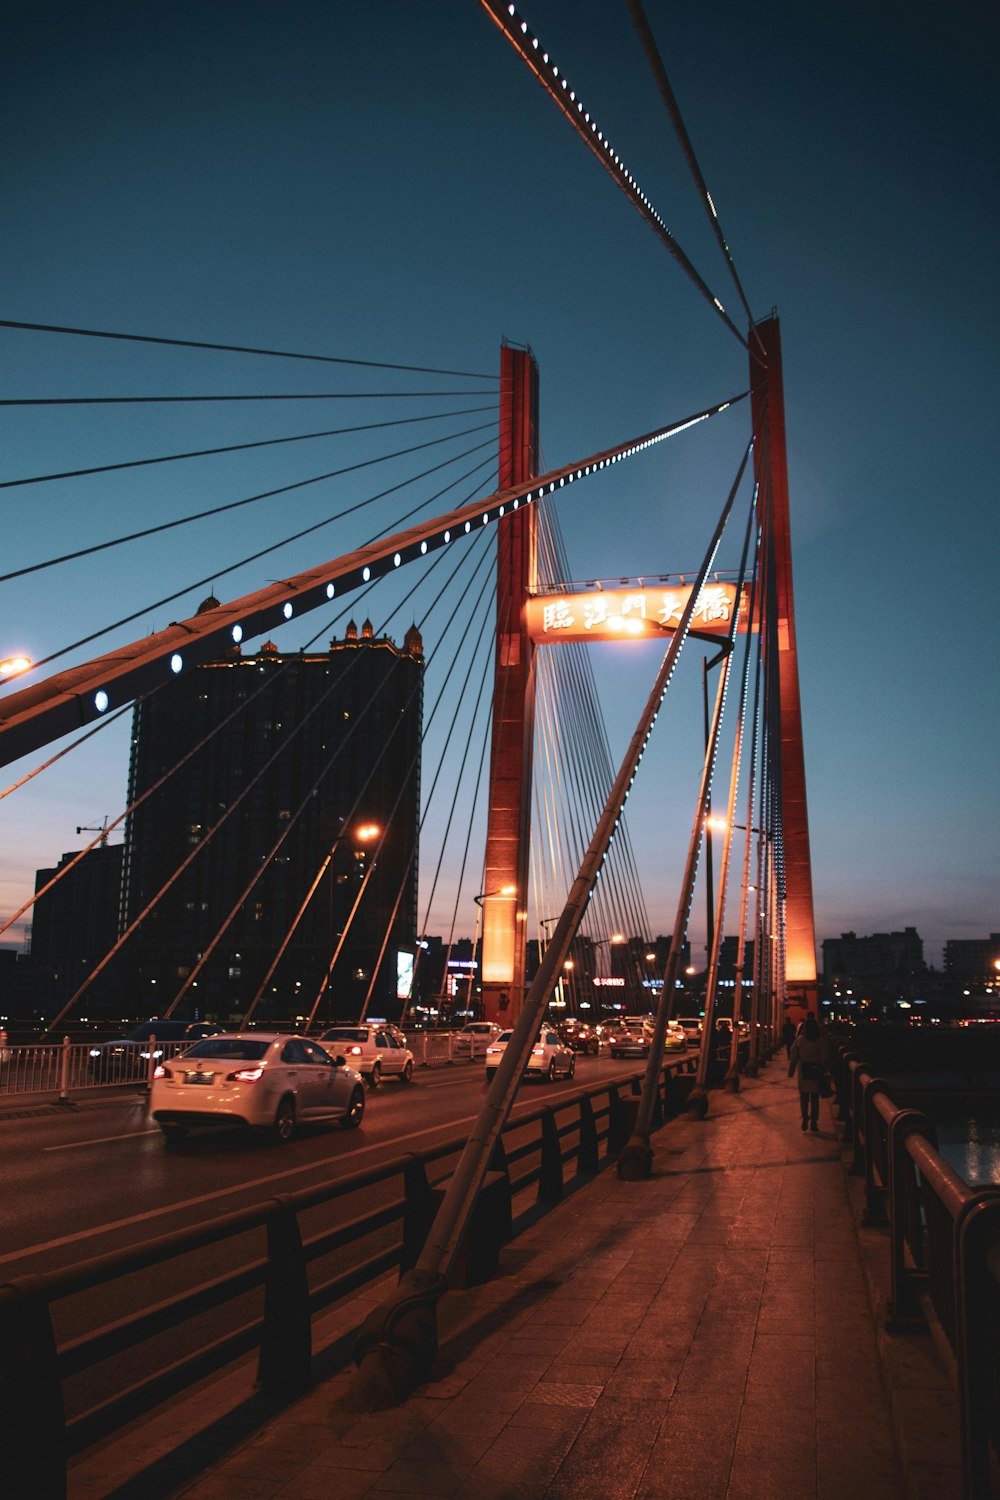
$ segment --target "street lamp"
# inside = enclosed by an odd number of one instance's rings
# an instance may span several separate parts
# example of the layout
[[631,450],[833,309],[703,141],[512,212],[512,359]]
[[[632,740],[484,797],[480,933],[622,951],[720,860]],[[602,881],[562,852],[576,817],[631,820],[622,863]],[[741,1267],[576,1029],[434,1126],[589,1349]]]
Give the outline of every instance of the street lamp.
[[0,679],[4,679],[21,674],[29,670],[32,665],[31,659],[26,656],[18,654],[0,661]]
[[513,898],[517,893],[517,889],[515,885],[507,885],[496,890],[479,893],[473,897],[474,902],[482,909],[485,900],[500,897]]

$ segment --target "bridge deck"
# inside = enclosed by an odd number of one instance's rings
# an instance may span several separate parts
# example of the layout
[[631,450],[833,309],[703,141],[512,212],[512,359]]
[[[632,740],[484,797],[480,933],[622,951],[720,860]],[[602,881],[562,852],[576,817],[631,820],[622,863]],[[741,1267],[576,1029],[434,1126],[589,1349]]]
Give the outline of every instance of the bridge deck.
[[[778,1061],[736,1096],[714,1095],[707,1122],[672,1121],[657,1137],[653,1180],[629,1185],[607,1171],[508,1247],[495,1283],[445,1299],[438,1377],[399,1410],[361,1414],[349,1408],[350,1376],[340,1375],[310,1393],[239,1450],[180,1492],[188,1500],[348,1500],[365,1495],[475,1496],[477,1500],[633,1500],[746,1500],[779,1495],[785,1500],[894,1500],[908,1492],[896,1453],[845,1173],[827,1102],[816,1135],[800,1133],[796,1093]],[[952,1495],[957,1472],[941,1470],[909,1485],[910,1493]]]

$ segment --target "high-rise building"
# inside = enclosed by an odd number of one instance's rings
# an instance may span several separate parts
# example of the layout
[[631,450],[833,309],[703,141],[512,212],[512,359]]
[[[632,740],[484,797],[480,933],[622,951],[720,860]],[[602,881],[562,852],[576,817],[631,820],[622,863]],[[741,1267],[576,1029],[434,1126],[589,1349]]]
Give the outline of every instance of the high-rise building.
[[907,926],[904,930],[859,937],[853,932],[844,933],[838,938],[826,938],[822,944],[824,974],[828,979],[839,974],[889,978],[912,977],[926,973],[922,941],[915,928]]
[[953,978],[964,980],[969,979],[994,984],[1000,981],[1000,933],[991,933],[988,938],[972,939],[948,939],[944,947],[944,965],[946,973]]
[[189,670],[135,706],[129,796],[134,809],[127,823],[122,924],[141,923],[128,941],[139,1009],[161,1015],[179,994],[178,1015],[202,1015],[232,1024],[256,1002],[255,1021],[308,1016],[315,1006],[318,1020],[397,1014],[415,953],[423,656],[420,634],[412,628],[400,649],[387,637],[375,638],[367,620],[359,634],[354,624],[322,654],[283,654],[272,644]]
[[[36,870],[30,958],[27,963],[28,986],[34,1008],[50,1020],[94,971],[115,943],[118,933],[123,847],[101,844],[79,857],[79,851],[65,852],[56,867]],[[98,1011],[119,1006],[122,1000],[120,970],[112,965],[89,986],[86,1008]],[[50,891],[44,890],[58,876]]]

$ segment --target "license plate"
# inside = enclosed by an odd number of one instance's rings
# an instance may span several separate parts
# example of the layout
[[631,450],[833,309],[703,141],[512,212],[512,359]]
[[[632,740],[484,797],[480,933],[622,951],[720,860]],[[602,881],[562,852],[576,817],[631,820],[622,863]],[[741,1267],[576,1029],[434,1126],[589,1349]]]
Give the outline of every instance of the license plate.
[[193,1085],[211,1085],[215,1074],[204,1072],[185,1073],[185,1083]]

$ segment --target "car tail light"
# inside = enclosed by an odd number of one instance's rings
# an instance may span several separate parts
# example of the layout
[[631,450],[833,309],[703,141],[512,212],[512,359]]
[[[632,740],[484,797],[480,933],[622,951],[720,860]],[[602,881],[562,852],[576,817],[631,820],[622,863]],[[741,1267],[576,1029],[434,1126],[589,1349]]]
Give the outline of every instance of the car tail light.
[[169,1068],[159,1064],[154,1070],[153,1079],[168,1078],[172,1078],[172,1074]]
[[264,1071],[263,1067],[259,1066],[258,1067],[236,1071],[227,1075],[227,1081],[256,1081],[261,1077]]
[[361,1046],[357,1045],[352,1045],[349,1049],[349,1054],[360,1056],[363,1050]]

